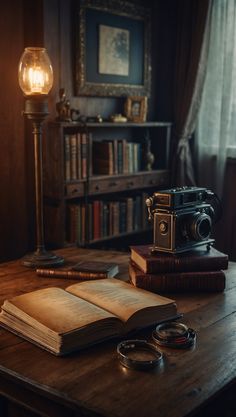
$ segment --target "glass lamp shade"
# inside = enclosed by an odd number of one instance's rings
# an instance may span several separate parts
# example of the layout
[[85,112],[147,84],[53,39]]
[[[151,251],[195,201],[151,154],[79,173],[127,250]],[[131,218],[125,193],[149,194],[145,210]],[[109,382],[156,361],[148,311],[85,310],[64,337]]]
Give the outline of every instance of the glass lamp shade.
[[51,89],[53,84],[53,71],[51,63],[48,55],[45,48],[35,47],[26,47],[21,57],[19,64],[18,73],[19,83],[20,87],[26,96],[39,95],[47,95]]

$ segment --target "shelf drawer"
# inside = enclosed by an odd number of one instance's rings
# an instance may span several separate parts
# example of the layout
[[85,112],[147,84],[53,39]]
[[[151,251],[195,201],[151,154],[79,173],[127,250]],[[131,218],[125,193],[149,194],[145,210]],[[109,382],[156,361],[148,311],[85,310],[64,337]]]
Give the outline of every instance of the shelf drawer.
[[112,192],[114,192],[130,190],[139,188],[142,184],[142,181],[140,176],[134,177],[136,176],[128,176],[130,177],[124,176],[126,177],[116,177],[110,178],[112,177],[100,179],[102,178],[100,178],[97,180],[93,178],[90,183],[89,190],[89,194],[114,193]]
[[65,187],[65,193],[67,197],[72,197],[83,196],[85,191],[84,187],[84,183],[83,182],[79,183],[67,184]]
[[168,171],[166,170],[162,170],[158,172],[158,171],[148,173],[147,175],[146,172],[143,176],[143,187],[158,187],[167,185],[169,182],[169,178]]

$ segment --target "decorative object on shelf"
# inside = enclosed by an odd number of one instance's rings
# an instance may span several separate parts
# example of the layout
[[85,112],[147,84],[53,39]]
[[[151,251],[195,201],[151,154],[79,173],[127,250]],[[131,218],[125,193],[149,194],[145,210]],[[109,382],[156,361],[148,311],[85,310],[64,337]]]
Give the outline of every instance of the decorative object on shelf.
[[43,206],[42,166],[42,123],[48,114],[48,94],[53,84],[53,72],[50,60],[48,56],[45,48],[33,47],[29,48],[25,48],[24,52],[21,57],[18,70],[19,84],[26,98],[24,114],[31,120],[33,125],[34,147],[35,169],[36,212],[36,232],[37,248],[34,253],[26,255],[23,259],[23,264],[28,267],[49,266],[59,265],[64,262],[63,258],[45,250],[44,241]]
[[115,114],[111,115],[109,119],[111,119],[109,120],[115,123],[120,122],[122,123],[127,122],[127,117],[126,117],[121,114]]
[[150,171],[152,170],[152,167],[154,163],[155,159],[154,155],[151,151],[151,141],[149,136],[149,132],[147,132],[145,138],[145,170]]
[[132,97],[128,97],[125,103],[125,113],[129,121],[140,123],[142,123],[146,121],[147,113],[147,97],[144,97],[134,96]]
[[89,116],[86,118],[86,122],[89,123],[102,123],[103,121],[103,117],[102,119],[101,115],[97,114],[99,115],[93,116]]
[[56,108],[58,115],[57,120],[60,121],[70,121],[72,120],[71,115],[70,101],[67,99],[66,98],[65,90],[64,88],[60,88],[59,91],[59,102],[56,103]]
[[151,73],[151,64],[150,41],[151,32],[150,21],[150,10],[137,4],[133,4],[125,1],[105,0],[81,0],[79,3],[76,40],[76,90],[76,95],[99,96],[107,96],[150,95]]
[[80,115],[80,111],[77,109],[71,109],[70,112],[71,117],[71,121],[76,122],[83,122],[84,124],[84,116],[82,116]]

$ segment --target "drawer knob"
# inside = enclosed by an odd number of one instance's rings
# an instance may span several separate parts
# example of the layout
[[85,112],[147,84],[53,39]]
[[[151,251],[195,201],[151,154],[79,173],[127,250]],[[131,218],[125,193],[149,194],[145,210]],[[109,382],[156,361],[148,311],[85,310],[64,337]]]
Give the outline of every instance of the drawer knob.
[[112,187],[117,186],[117,182],[111,182],[109,185]]
[[97,190],[99,190],[99,186],[97,184],[95,187],[95,190],[99,191]]
[[127,187],[132,187],[134,185],[133,181],[131,181],[127,183]]

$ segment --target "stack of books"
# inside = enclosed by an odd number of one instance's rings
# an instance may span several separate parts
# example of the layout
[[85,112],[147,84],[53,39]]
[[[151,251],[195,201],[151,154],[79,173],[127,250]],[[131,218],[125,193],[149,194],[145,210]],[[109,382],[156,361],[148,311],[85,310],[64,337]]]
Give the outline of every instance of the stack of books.
[[220,292],[224,290],[226,281],[224,270],[228,268],[228,255],[225,254],[212,247],[208,250],[202,247],[191,251],[176,255],[165,253],[152,253],[150,245],[130,246],[131,251],[129,267],[129,273],[130,281],[134,286],[157,293],[174,292]]

